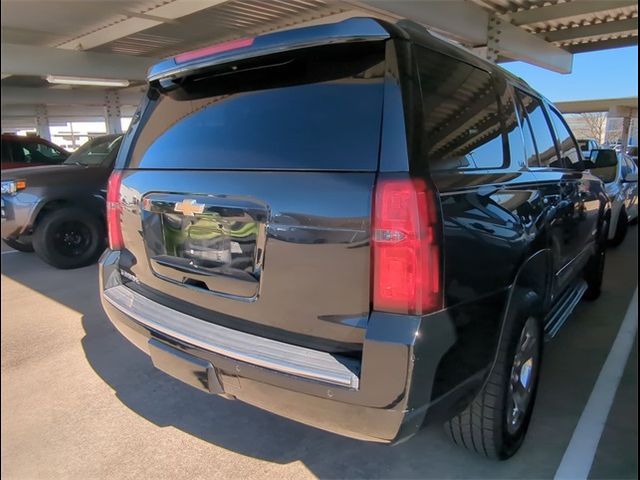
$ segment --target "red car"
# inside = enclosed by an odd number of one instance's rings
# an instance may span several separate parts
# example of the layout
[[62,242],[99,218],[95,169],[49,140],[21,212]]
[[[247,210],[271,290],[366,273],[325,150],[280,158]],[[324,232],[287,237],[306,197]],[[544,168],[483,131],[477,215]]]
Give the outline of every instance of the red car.
[[2,134],[1,139],[1,169],[23,168],[32,166],[53,165],[62,163],[71,153],[40,137],[28,136],[20,136],[12,134]]

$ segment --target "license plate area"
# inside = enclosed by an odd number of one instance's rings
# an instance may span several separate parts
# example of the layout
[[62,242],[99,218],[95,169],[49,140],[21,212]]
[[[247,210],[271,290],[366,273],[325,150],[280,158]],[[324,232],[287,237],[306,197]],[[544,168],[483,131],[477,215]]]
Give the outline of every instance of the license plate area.
[[217,293],[246,298],[255,298],[258,294],[266,233],[267,206],[248,198],[210,195],[197,195],[186,198],[182,195],[168,194],[149,194],[143,198],[142,223],[146,251],[153,271],[156,275],[171,281]]
[[152,338],[148,343],[150,356],[155,367],[167,374],[183,382],[208,393],[221,394],[223,390],[219,381],[215,370],[211,363],[178,350]]

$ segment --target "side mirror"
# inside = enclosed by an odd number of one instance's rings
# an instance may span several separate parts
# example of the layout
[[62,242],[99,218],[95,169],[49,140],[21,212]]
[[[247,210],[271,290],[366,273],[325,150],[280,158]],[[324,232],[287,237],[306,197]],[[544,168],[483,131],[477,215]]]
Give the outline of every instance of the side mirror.
[[592,151],[592,154],[590,160],[592,164],[591,173],[600,178],[605,183],[610,183],[616,181],[619,162],[618,153],[612,149],[597,149]]
[[624,181],[630,183],[637,183],[638,179],[638,175],[637,172],[630,172],[625,176]]

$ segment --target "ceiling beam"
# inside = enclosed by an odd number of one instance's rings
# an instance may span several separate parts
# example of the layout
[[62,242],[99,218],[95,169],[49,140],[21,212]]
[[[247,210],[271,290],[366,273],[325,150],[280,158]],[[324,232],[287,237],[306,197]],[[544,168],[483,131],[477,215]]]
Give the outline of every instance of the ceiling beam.
[[139,32],[164,23],[172,23],[177,19],[223,3],[229,0],[206,0],[188,1],[172,0],[168,3],[139,13],[131,12],[129,18],[74,38],[56,45],[58,48],[76,50],[87,50],[119,39]]
[[636,31],[638,30],[638,18],[630,18],[632,19],[619,20],[597,24],[576,27],[540,33],[539,36],[549,42],[558,42],[569,41],[604,35]]
[[[426,1],[404,0],[362,0],[356,3],[388,11],[396,15],[411,19],[445,34],[471,47],[482,47],[487,45],[490,13],[474,3],[460,0],[430,0]],[[510,59],[523,61],[561,73],[570,73],[572,68],[572,54],[504,20],[500,20],[499,33],[499,54]]]
[[[95,89],[75,89],[63,90],[47,88],[5,87],[2,90],[1,101],[4,109],[4,105],[36,104],[55,105],[86,105],[103,106],[106,102],[106,91]],[[142,97],[142,92],[130,89],[118,92],[119,100],[121,105],[138,105]]]
[[133,80],[138,81],[145,81],[147,69],[158,60],[152,58],[113,54],[63,50],[58,48],[22,45],[3,43],[0,47],[0,54],[1,72],[5,74],[38,76],[57,75]]
[[587,52],[598,51],[631,46],[638,45],[638,36],[629,36],[631,37],[626,37],[594,42],[589,42],[563,46],[564,49],[574,54]]
[[533,35],[518,27],[508,24],[498,27],[501,29],[499,47],[499,55],[504,56],[513,60],[518,60],[542,67],[555,72],[566,74],[571,73],[573,64],[573,55],[567,51],[553,45]]
[[[78,121],[77,119],[83,117],[102,117],[104,120],[105,110],[104,106],[78,105],[47,105],[47,117],[53,122],[58,122],[72,120]],[[2,118],[32,118],[36,116],[37,110],[37,105],[8,105],[2,107]],[[132,106],[124,106],[120,108],[123,117],[133,116],[136,107]]]
[[409,19],[435,29],[468,45],[479,46],[485,45],[487,41],[487,29],[489,18],[489,13],[473,3],[459,0],[437,0],[423,1],[401,0],[361,0],[356,3],[389,12],[399,17]]
[[559,102],[554,102],[554,105],[563,113],[580,113],[605,112],[618,107],[623,107],[633,109],[637,109],[638,105],[638,96],[634,97],[629,97],[609,99],[582,100]]
[[581,15],[585,15],[609,10],[628,7],[637,5],[637,0],[574,0],[574,1],[515,12],[506,16],[514,25],[523,25],[569,18]]

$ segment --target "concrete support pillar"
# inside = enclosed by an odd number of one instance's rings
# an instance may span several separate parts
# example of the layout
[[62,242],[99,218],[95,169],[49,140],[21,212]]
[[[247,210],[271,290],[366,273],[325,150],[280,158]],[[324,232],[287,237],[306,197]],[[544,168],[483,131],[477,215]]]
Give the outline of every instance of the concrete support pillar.
[[38,136],[45,139],[50,141],[51,139],[50,127],[47,109],[46,105],[36,105],[36,131]]
[[628,146],[630,129],[631,121],[631,117],[627,116],[626,115],[623,119],[621,140],[622,142],[622,152],[626,152],[627,146]]
[[107,133],[111,134],[118,133],[122,133],[120,102],[118,91],[110,91],[105,96],[105,116],[107,129]]

